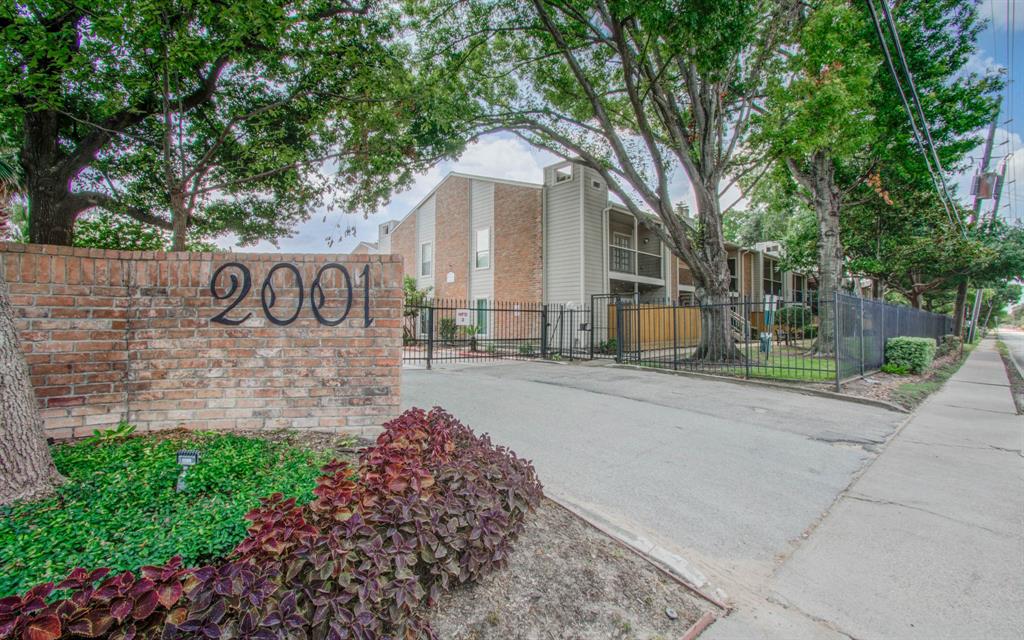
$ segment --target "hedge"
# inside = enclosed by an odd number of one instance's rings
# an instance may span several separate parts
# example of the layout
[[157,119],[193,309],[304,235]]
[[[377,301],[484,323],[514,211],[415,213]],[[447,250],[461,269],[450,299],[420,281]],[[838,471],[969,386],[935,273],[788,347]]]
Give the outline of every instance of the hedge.
[[910,373],[921,373],[931,365],[936,353],[936,342],[933,338],[910,337],[893,337],[886,342],[885,359],[886,364],[905,367]]
[[0,638],[48,640],[81,636],[123,639],[246,638],[270,640],[301,637],[313,640],[435,638],[427,620],[427,610],[443,592],[504,565],[527,512],[538,505],[543,491],[531,465],[503,447],[496,447],[438,408],[427,413],[415,408],[388,424],[374,446],[362,453],[357,469],[336,461],[325,466],[311,502],[303,505],[277,494],[263,500],[262,506],[248,513],[249,533],[223,564],[185,570],[177,557],[167,564],[109,576],[107,569],[76,569],[63,583],[38,585],[22,595],[0,599]]
[[959,337],[954,334],[948,334],[943,336],[941,341],[936,351],[936,357],[944,356],[955,351],[959,351],[961,347],[961,341]]

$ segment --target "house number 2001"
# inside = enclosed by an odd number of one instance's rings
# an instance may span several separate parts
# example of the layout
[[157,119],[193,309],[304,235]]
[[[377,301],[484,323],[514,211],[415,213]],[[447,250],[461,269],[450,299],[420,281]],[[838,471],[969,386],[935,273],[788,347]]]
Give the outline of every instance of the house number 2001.
[[[352,308],[354,295],[352,277],[344,265],[332,262],[324,265],[319,269],[310,287],[310,306],[313,314],[319,323],[326,326],[337,326],[347,318]],[[286,326],[298,319],[304,303],[304,286],[300,270],[292,263],[277,263],[270,270],[264,280],[260,292],[260,299],[265,317],[275,325]],[[210,320],[216,323],[234,326],[242,324],[252,316],[251,311],[241,318],[229,318],[228,314],[246,298],[252,286],[251,271],[242,263],[232,262],[221,265],[213,274],[210,281],[210,291],[215,300],[230,300],[230,304]],[[278,318],[272,311],[277,299],[272,280],[275,273],[280,270],[290,271],[294,276],[299,295],[294,313],[286,318]],[[340,317],[333,319],[325,318],[321,312],[327,301],[321,283],[322,274],[330,270],[338,270],[342,275],[345,283],[346,295],[344,310]],[[362,270],[363,304],[364,327],[369,327],[374,320],[370,315],[370,264],[365,264]],[[230,286],[222,295],[218,293],[215,284],[219,275],[227,269],[237,269],[241,275],[241,283],[236,273],[229,273]]]

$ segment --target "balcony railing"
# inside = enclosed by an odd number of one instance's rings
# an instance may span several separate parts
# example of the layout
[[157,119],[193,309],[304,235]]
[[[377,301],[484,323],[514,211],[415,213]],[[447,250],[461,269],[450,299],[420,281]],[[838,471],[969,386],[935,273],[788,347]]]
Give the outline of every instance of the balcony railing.
[[636,251],[627,247],[609,246],[609,271],[617,273],[638,276],[655,279],[662,279],[662,260],[661,256]]

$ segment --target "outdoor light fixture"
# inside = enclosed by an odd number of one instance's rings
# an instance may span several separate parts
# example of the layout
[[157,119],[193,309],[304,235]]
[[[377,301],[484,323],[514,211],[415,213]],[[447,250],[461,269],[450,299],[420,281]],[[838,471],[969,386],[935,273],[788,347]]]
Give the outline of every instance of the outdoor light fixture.
[[181,492],[185,490],[186,485],[185,480],[188,469],[192,466],[198,464],[200,457],[200,451],[195,449],[184,449],[178,451],[176,455],[177,459],[177,464],[182,467],[181,471],[178,477],[176,485],[176,491]]

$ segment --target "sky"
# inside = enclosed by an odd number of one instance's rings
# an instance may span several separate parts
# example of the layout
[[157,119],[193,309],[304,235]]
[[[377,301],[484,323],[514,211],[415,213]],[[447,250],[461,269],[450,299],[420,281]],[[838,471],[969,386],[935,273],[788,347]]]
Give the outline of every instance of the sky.
[[[387,205],[371,215],[332,213],[313,212],[309,220],[296,228],[292,237],[279,239],[276,243],[262,242],[252,247],[236,247],[228,238],[220,243],[224,248],[247,251],[300,253],[305,252],[349,252],[360,241],[376,242],[378,224],[391,219],[401,219],[451,171],[541,184],[543,167],[558,161],[552,154],[533,148],[511,134],[500,133],[486,136],[471,144],[457,160],[443,162],[417,177],[407,190],[395,194]],[[1024,0],[1017,0],[1020,10],[1018,16],[1014,0],[983,0],[978,13],[991,22],[979,39],[977,52],[968,63],[968,69],[982,74],[1002,67],[1007,69],[1010,82],[1004,94],[990,170],[1000,170],[1002,162],[1007,162],[1007,177],[1000,209],[1001,218],[1024,223],[1024,47],[1017,47],[1014,41],[1024,28]],[[673,198],[692,203],[686,178],[678,174],[670,187]],[[955,179],[961,199],[970,201],[969,189],[974,170],[970,169]],[[339,239],[339,228],[355,227],[355,235]],[[975,166],[979,165],[984,149],[980,145],[971,155]],[[728,192],[723,198],[723,206],[731,205],[737,195]],[[989,200],[983,204],[983,211],[988,212],[993,204]],[[329,246],[329,239],[335,239],[333,246]]]

